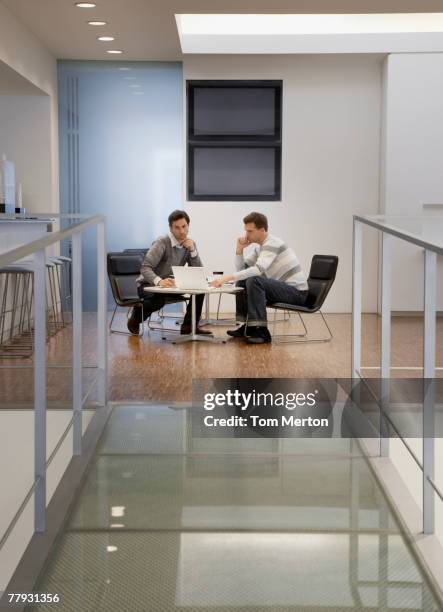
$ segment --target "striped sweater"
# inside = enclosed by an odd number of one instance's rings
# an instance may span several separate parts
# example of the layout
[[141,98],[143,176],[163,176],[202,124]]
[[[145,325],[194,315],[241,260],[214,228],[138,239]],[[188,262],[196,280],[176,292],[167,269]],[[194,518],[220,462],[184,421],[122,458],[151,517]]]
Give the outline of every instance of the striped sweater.
[[237,272],[233,275],[236,281],[259,275],[263,276],[284,282],[295,287],[299,290],[307,290],[308,286],[305,274],[303,272],[298,259],[294,252],[280,238],[269,235],[262,245],[255,245],[254,251],[245,258],[243,255],[237,255],[235,263]]

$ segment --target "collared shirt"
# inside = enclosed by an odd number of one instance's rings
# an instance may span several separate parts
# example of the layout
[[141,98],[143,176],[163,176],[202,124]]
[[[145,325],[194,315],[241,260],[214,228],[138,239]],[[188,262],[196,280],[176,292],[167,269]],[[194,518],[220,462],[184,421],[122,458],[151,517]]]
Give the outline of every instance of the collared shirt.
[[[185,247],[180,243],[178,241],[172,233],[170,231],[169,235],[171,242],[172,247],[175,248],[180,249],[184,249]],[[196,257],[198,253],[196,249],[194,248],[194,250],[190,252],[191,259]],[[194,247],[195,247],[195,243],[194,242]]]
[[172,233],[169,233],[169,235],[171,242],[173,248],[184,248],[182,244],[180,244]]

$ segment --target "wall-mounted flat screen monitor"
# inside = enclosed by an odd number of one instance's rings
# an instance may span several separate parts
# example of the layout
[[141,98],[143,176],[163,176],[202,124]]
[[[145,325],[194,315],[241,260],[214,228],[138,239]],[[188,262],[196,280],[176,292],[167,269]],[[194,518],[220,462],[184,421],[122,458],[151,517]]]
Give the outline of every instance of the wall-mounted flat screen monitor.
[[268,85],[256,83],[246,85],[244,81],[226,83],[222,82],[203,84],[190,81],[188,85],[188,119],[189,137],[255,137],[280,137],[281,93],[281,85],[272,82]]
[[230,148],[226,147],[214,148],[203,147],[196,147],[191,151],[192,159],[191,163],[192,169],[192,187],[193,199],[248,199],[252,198],[277,199],[279,185],[277,183],[279,159],[278,151],[271,147],[246,147]]

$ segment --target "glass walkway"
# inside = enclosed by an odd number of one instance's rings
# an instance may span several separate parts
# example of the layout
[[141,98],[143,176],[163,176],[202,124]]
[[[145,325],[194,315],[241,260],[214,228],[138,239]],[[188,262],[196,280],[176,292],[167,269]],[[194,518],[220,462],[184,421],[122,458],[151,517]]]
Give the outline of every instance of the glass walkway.
[[[437,611],[442,609],[411,552],[405,538],[355,441],[324,439],[208,439],[191,437],[188,408],[151,405],[115,405],[74,510],[34,591],[60,594],[63,601],[50,609],[78,612],[147,611],[250,612]],[[47,605],[33,606],[28,609],[47,611]]]

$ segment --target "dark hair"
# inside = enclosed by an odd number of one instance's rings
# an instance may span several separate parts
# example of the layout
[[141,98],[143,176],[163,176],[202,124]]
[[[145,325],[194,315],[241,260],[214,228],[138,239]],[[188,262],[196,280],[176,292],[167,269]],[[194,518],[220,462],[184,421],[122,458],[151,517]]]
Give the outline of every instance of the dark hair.
[[250,223],[254,223],[257,229],[265,229],[265,231],[268,231],[268,222],[267,218],[264,214],[257,212],[252,212],[245,216],[243,220],[244,224]]
[[184,218],[188,224],[190,223],[190,219],[188,215],[185,211],[176,209],[178,210],[174,210],[170,215],[169,214],[168,221],[170,228],[174,222]]

